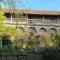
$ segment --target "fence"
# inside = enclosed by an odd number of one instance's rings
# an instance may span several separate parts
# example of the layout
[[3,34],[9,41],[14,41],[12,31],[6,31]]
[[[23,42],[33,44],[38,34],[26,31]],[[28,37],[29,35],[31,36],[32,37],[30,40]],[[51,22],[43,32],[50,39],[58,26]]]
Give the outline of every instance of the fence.
[[7,54],[3,55],[5,54],[1,55],[0,56],[0,60],[43,60],[43,59],[42,55],[43,57],[42,53],[40,57],[40,54],[17,54],[19,55],[15,54],[17,55],[13,54],[9,55],[10,54],[6,55]]
[[[45,49],[40,49],[39,51],[35,50],[32,50],[32,53],[30,49],[30,52],[25,52],[27,51],[23,52],[18,50],[16,51],[9,51],[11,52],[7,51],[0,51],[0,60],[60,60],[60,48],[49,48]],[[29,51],[29,50],[28,49],[28,51]],[[35,51],[35,52],[34,53],[34,51]]]
[[[44,53],[42,53],[44,51],[44,49],[40,49],[39,52],[36,53],[34,52],[35,50],[33,49],[32,50],[27,50],[27,51],[23,49],[20,49],[20,50],[14,50],[14,51],[6,51],[4,50],[4,51],[2,50],[0,51],[0,60],[44,60]],[[37,50],[36,51],[37,51]]]

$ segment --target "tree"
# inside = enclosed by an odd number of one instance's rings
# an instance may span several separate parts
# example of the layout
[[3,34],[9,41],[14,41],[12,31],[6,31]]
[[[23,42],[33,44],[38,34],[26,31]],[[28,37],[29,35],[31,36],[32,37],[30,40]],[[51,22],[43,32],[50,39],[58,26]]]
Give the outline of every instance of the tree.
[[0,0],[0,2],[4,2],[4,0]]
[[12,27],[5,27],[5,28],[4,32],[8,35],[10,36],[10,40],[11,40],[13,44],[12,45],[17,47],[20,48],[25,48],[26,36],[26,32],[21,29],[22,28],[16,29]]
[[10,39],[8,38],[10,38],[9,35],[4,34],[2,37],[2,47],[6,47],[4,46],[8,47],[12,47],[12,43]]
[[0,9],[0,30],[1,32],[4,28],[3,21],[5,19],[4,12],[3,8],[1,6]]
[[[0,4],[1,2],[5,5],[5,0],[0,0]],[[0,5],[0,6],[1,6],[2,5]]]
[[55,44],[56,45],[60,47],[60,35],[59,34],[55,34],[57,35],[54,35],[52,39]]

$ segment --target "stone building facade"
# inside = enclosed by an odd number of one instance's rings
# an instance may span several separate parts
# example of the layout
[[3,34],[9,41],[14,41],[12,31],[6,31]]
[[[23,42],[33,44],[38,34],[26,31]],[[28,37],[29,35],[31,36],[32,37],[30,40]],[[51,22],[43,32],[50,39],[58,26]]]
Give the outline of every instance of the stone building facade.
[[15,28],[20,28],[24,30],[24,31],[33,32],[33,34],[39,35],[42,34],[46,34],[44,35],[48,34],[46,35],[51,34],[55,34],[60,32],[60,12],[58,11],[48,11],[34,10],[6,10],[5,12],[6,20],[5,18],[4,22],[6,26],[11,26]]

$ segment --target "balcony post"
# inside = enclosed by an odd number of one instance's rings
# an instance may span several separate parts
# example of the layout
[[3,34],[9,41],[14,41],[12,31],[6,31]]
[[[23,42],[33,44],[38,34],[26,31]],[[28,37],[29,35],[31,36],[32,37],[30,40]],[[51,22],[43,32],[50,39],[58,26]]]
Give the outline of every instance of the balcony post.
[[44,15],[43,17],[43,22],[44,20]]
[[59,15],[58,17],[58,25],[59,23]]
[[26,13],[27,23],[28,25],[28,15]]
[[43,23],[45,18],[44,17],[43,15],[42,23]]
[[28,37],[28,24],[29,26],[28,21],[28,14],[26,14],[27,22],[26,28],[27,34],[27,39]]
[[12,20],[12,13],[11,15],[11,22]]

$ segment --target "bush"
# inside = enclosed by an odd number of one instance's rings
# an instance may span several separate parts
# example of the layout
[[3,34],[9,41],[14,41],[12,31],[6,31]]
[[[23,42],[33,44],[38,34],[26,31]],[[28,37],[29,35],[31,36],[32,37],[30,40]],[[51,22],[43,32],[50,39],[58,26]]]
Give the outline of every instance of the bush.
[[12,47],[12,43],[10,39],[9,35],[4,34],[1,39],[2,43],[2,47],[6,47],[4,46],[8,47]]
[[60,35],[57,34],[51,37],[52,42],[54,42],[56,44],[54,45],[60,47]]
[[45,52],[44,53],[44,58],[47,60],[60,60],[59,56],[60,58],[60,48],[58,47],[59,48],[54,47],[56,48],[46,48]]

